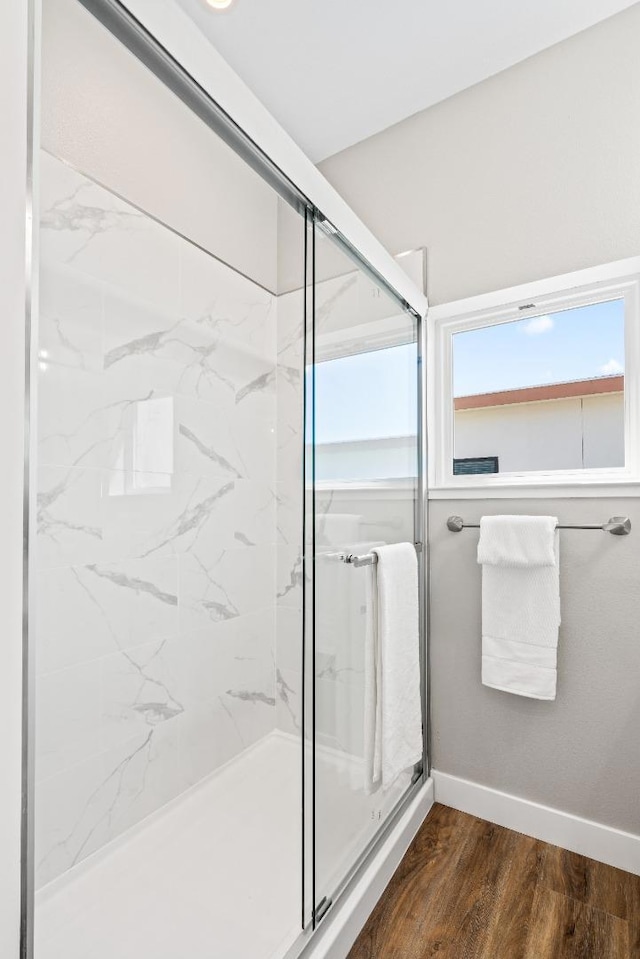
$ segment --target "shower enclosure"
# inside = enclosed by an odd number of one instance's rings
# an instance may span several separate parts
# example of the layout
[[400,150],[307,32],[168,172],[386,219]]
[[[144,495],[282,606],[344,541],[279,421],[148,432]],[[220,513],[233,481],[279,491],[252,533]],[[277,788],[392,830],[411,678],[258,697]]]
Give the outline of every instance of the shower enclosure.
[[[423,469],[420,377],[420,316],[114,0],[43,0],[39,148],[35,157],[39,229],[32,413],[35,534],[31,545],[30,660],[23,955],[37,959],[126,959],[148,955],[272,959],[301,950],[426,774],[426,760],[405,771],[389,790],[366,794],[364,779],[364,648],[368,610],[367,571],[344,561],[386,542],[413,541],[421,564]],[[420,279],[422,257],[407,254],[404,266]]]

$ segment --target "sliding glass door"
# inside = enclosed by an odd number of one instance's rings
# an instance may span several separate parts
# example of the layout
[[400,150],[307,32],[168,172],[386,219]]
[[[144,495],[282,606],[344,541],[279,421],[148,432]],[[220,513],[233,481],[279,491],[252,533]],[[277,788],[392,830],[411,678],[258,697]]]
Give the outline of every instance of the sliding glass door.
[[[373,732],[370,726],[372,662],[367,646],[373,642],[376,585],[372,549],[394,543],[420,544],[419,488],[420,484],[418,320],[385,287],[352,258],[330,228],[320,220],[315,234],[315,281],[312,374],[313,415],[308,428],[312,432],[314,555],[314,660],[315,876],[314,899],[317,918],[321,918],[334,896],[405,795],[417,775],[413,765],[402,770],[392,783],[371,782],[370,755]],[[413,652],[417,671],[420,641],[417,627]],[[363,566],[347,561],[358,556]]]
[[306,219],[77,0],[43,0],[42,149],[38,158],[40,265],[34,431],[37,437],[37,536],[33,552],[35,684],[33,862],[26,864],[35,899],[34,959],[245,958],[268,959],[286,951],[302,931],[302,779],[302,417]]

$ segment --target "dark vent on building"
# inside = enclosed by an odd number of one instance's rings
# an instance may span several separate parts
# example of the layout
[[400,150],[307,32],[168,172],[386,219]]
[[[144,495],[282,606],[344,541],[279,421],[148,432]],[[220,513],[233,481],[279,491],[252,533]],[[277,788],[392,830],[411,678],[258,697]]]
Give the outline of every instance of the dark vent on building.
[[499,472],[499,461],[497,456],[490,456],[486,457],[454,458],[453,463],[453,475],[459,475],[484,474],[494,474]]

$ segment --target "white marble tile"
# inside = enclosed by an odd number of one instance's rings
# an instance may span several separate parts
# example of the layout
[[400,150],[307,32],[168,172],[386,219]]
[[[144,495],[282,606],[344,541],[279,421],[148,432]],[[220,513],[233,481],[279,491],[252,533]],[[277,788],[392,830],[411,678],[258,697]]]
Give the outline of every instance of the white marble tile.
[[184,787],[195,785],[221,766],[233,759],[243,748],[242,738],[232,715],[222,704],[219,696],[215,698],[191,703],[187,711],[180,721],[180,774]]
[[300,609],[279,606],[276,611],[276,662],[278,667],[300,672],[302,668],[303,634],[303,615]]
[[110,438],[107,467],[127,474],[122,488],[132,493],[137,488],[155,488],[167,485],[167,479],[136,481],[136,474],[155,474],[172,475],[175,471],[175,402],[173,396],[151,392],[141,398],[120,399],[121,393],[104,407]]
[[247,467],[242,458],[236,431],[234,430],[231,416],[233,409],[221,409],[218,405],[191,398],[178,397],[176,401],[175,447],[176,453],[176,468],[181,472],[189,472],[197,475],[222,477],[228,479],[240,479],[248,475]]
[[[275,387],[275,348],[269,346],[268,351],[258,352],[251,342],[246,342],[237,334],[248,308],[244,303],[236,304],[237,313],[229,312],[218,318],[209,316],[194,318],[134,300],[116,289],[105,288],[105,350],[104,365],[111,391],[123,389],[128,396],[133,390],[169,392],[216,404],[221,409],[230,410],[247,396],[255,392],[266,394]],[[254,313],[268,328],[272,323],[271,316],[274,312],[273,297],[268,297]],[[233,281],[233,271],[227,270],[229,280]]]
[[78,863],[114,837],[174,797],[180,790],[179,765],[177,749],[177,726],[166,723],[166,727],[150,728],[115,747],[39,783],[36,798],[36,855],[37,887],[42,885]]
[[109,839],[109,815],[117,780],[107,782],[108,774],[105,769],[103,753],[38,783],[35,793],[35,850],[36,888],[41,887],[101,847]]
[[229,479],[251,478],[269,483],[275,479],[276,466],[275,455],[275,392],[270,388],[262,395],[255,393],[227,409],[205,402],[178,396],[175,401],[176,451],[176,470],[201,475],[219,476]]
[[242,689],[251,691],[251,676],[260,677],[256,690],[267,681],[266,676],[270,673],[265,705],[274,706],[273,697],[274,672],[271,651],[273,647],[275,624],[274,609],[248,614],[228,620],[217,622],[191,632],[185,632],[183,639],[189,664],[187,706],[193,701],[206,701],[223,694],[227,695]]
[[163,640],[134,647],[104,658],[100,661],[101,673],[101,709],[103,748],[122,742],[182,715],[185,711],[185,700],[187,684],[187,667],[185,651],[181,640]]
[[[252,480],[241,480],[236,485],[236,498],[234,504],[234,524],[233,541],[235,546],[244,545],[249,546],[270,544],[274,546],[277,539],[276,519],[278,506],[276,494],[271,486]],[[274,549],[271,555],[275,555]]]
[[212,340],[203,329],[197,328],[183,320],[176,337],[170,345],[170,354],[180,360],[182,367],[180,376],[176,385],[176,392],[188,396],[192,396],[207,402],[216,403],[229,410],[233,404],[240,404],[245,397],[257,392],[264,394],[275,387],[275,355],[259,356],[243,346],[233,342]]
[[304,338],[304,299],[302,290],[296,290],[279,296],[277,300],[277,342],[278,364],[299,369],[303,368]]
[[275,481],[276,473],[276,455],[277,411],[275,389],[270,389],[267,394],[261,390],[253,391],[237,402],[233,417],[233,424],[238,440],[241,455],[249,478]]
[[113,470],[105,478],[106,493],[103,503],[105,545],[112,554],[145,558],[173,555],[195,550],[204,558],[221,550],[272,543],[275,538],[275,495],[270,486],[255,480],[229,480],[219,477],[202,477],[192,474],[127,474]]
[[275,678],[273,659],[269,653],[274,641],[274,613],[261,612],[218,623],[185,635],[183,640],[188,656],[188,677],[185,697],[186,711],[182,724],[181,758],[185,779],[192,784],[274,728],[276,719]]
[[105,540],[110,553],[117,556],[137,558],[160,557],[184,553],[198,545],[202,550],[211,545],[230,542],[234,534],[233,511],[229,508],[236,494],[234,481],[183,474],[145,474],[122,471],[107,471],[104,477],[104,492],[102,506]]
[[39,281],[38,388],[38,455],[40,464],[59,466],[100,466],[104,462],[107,445],[106,424],[102,400],[102,341],[103,309],[101,284],[64,265],[42,262]]
[[165,557],[77,567],[62,567],[40,571],[37,583],[37,647],[38,671],[42,673],[87,661],[154,640],[174,637],[178,634],[177,557]]
[[278,606],[283,606],[302,610],[302,586],[303,566],[301,545],[295,544],[277,546],[277,586],[276,593]]
[[271,294],[194,245],[184,243],[181,248],[181,295],[180,310],[181,316],[192,324],[194,329],[200,328],[215,344],[225,343],[238,345],[246,353],[261,358],[275,358],[276,346],[276,306],[279,301]]
[[40,230],[41,256],[47,262],[61,262],[159,308],[179,310],[179,247],[183,241],[169,230],[102,187],[44,152],[41,156],[41,207]]
[[38,782],[91,759],[102,749],[101,685],[101,662],[95,660],[39,676],[36,685],[36,777]]
[[[104,296],[104,365],[106,398],[112,404],[124,399],[140,399],[154,395],[170,395],[180,392],[180,384],[190,364],[206,359],[206,340],[198,344],[200,352],[187,341],[183,334],[186,325],[172,306],[155,305],[134,298],[125,291],[105,285]],[[229,389],[221,378],[218,382],[222,389],[213,396],[218,401],[229,401]]]
[[287,733],[299,735],[302,730],[302,677],[301,670],[292,669],[284,667],[278,667],[276,671],[276,716],[277,728]]
[[41,258],[39,273],[39,300],[38,359],[46,363],[57,363],[68,369],[102,372],[103,330],[103,284],[73,267],[57,262],[48,262]]
[[279,480],[276,487],[277,509],[277,542],[281,545],[291,545],[301,544],[303,527],[303,495],[301,477],[297,476],[295,480],[291,478],[286,481]]
[[114,647],[114,637],[104,611],[96,602],[92,594],[86,590],[80,575],[84,567],[66,567],[39,570],[35,584],[36,616],[35,621],[37,670],[39,674],[53,671],[93,660],[112,652]]
[[304,440],[302,383],[295,376],[290,379],[279,372],[277,392],[277,423],[276,427],[277,443],[277,469],[279,481],[284,482],[301,482],[304,466]]
[[181,775],[179,746],[181,717],[151,727],[128,741],[121,743],[104,754],[104,766],[108,775],[105,787],[113,796],[108,819],[109,840],[118,837],[180,794],[185,786]]
[[120,744],[183,713],[186,688],[186,653],[177,640],[160,640],[117,652],[98,659],[39,675],[37,681],[36,772],[39,781],[84,762],[112,747]]
[[52,467],[42,467],[38,470],[37,489],[37,528],[36,561],[39,568],[67,565],[79,565],[103,561],[105,557],[105,547],[103,535],[101,492],[101,471],[96,469],[80,469]]
[[38,390],[38,453],[39,463],[44,466],[89,467],[100,467],[106,462],[110,445],[107,416],[104,409],[101,373],[68,367],[54,361],[41,361]]
[[191,631],[261,610],[272,610],[274,600],[275,576],[272,546],[257,546],[253,547],[203,551],[199,549],[181,556],[179,565],[180,621],[182,631]]

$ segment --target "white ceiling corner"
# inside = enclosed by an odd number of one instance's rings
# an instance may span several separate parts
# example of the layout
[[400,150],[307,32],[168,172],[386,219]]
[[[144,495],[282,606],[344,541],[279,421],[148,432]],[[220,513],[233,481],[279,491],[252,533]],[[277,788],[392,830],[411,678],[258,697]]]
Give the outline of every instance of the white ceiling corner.
[[202,0],[176,0],[241,78],[315,163],[340,151],[633,5],[635,0],[543,0],[507,3],[501,0],[322,0],[236,0],[228,10],[214,11]]

